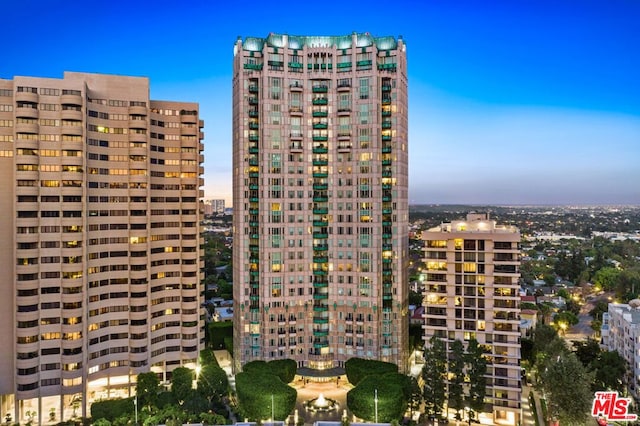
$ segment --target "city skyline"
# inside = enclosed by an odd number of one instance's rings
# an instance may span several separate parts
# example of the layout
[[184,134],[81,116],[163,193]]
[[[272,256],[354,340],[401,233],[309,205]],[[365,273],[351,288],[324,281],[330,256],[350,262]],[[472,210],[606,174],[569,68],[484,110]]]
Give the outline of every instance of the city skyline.
[[[284,1],[276,6],[250,1],[241,8],[197,2],[189,8],[177,9],[155,3],[138,2],[135,9],[118,0],[91,14],[65,2],[24,2],[5,5],[6,32],[19,41],[6,46],[0,66],[0,78],[10,79],[16,76],[42,76],[60,78],[64,71],[93,72],[149,77],[154,83],[152,98],[199,101],[205,125],[205,197],[231,199],[231,68],[229,62],[238,34],[252,34],[265,37],[270,33],[332,35],[369,31],[374,36],[402,36],[407,45],[409,92],[409,203],[518,204],[639,204],[640,167],[636,167],[640,153],[640,86],[634,81],[640,58],[634,53],[640,37],[633,21],[640,13],[640,4],[623,0],[611,2],[578,2],[494,3],[493,9],[465,2],[390,8],[387,3],[342,3],[338,9]],[[256,20],[269,12],[273,18]]]

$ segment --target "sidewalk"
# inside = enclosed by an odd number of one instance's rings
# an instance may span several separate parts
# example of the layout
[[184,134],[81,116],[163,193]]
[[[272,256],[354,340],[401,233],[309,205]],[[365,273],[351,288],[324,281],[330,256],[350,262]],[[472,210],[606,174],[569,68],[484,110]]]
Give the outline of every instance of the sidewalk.
[[523,421],[523,426],[536,426],[535,420],[533,416],[533,411],[530,406],[529,397],[530,393],[533,397],[533,398],[538,419],[538,426],[545,426],[540,399],[536,392],[531,386],[526,385],[523,386],[522,397]]

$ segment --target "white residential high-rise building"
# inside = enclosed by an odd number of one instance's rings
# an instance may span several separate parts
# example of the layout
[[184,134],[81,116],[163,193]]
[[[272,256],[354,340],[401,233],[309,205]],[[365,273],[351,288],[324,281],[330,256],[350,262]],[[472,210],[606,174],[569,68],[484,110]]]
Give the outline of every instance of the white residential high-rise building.
[[47,421],[52,411],[58,421],[69,420],[71,407],[77,405],[78,415],[87,416],[88,403],[97,399],[130,394],[137,373],[155,371],[165,380],[174,368],[195,363],[204,342],[202,302],[200,232],[203,162],[199,112],[196,103],[156,101],[150,100],[148,78],[66,72],[63,79],[23,77],[0,81],[0,176],[4,184],[0,193],[0,205],[5,217],[0,223],[0,266],[5,272],[0,280],[0,338],[5,343],[0,349],[0,418],[10,414],[15,422],[25,422],[26,412],[35,413],[36,422]]
[[640,300],[634,299],[627,304],[609,303],[607,312],[603,313],[603,318],[601,330],[602,342],[608,351],[616,351],[627,361],[629,368],[629,373],[626,381],[628,388],[636,399],[640,396],[639,383],[640,385]]
[[448,346],[455,340],[466,342],[473,338],[490,349],[488,371],[487,399],[492,406],[493,421],[516,425],[521,423],[521,398],[519,278],[520,254],[520,233],[516,227],[499,225],[485,214],[470,213],[465,220],[458,220],[443,224],[422,233],[422,238],[425,242],[425,277],[424,304],[425,308],[424,339],[427,344],[432,336],[440,337]]

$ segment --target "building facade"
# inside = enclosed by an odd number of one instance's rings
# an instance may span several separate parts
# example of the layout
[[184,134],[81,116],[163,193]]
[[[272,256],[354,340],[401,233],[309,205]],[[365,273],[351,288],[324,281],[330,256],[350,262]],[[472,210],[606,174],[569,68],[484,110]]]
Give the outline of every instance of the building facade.
[[0,81],[0,173],[1,177],[0,206],[6,217],[0,224],[1,237],[0,264],[5,273],[0,280],[0,337],[6,344],[0,348],[0,418],[9,414],[15,422],[31,418],[38,422],[67,420],[71,414],[87,416],[88,401],[129,394],[137,373],[155,371],[165,379],[174,368],[195,363],[204,342],[202,309],[200,229],[203,149],[198,104],[150,100],[147,78],[66,72],[63,79],[23,77]]
[[516,227],[498,225],[485,214],[470,213],[466,219],[444,223],[421,234],[425,244],[425,278],[424,303],[425,309],[424,338],[427,345],[432,335],[443,339],[448,348],[453,341],[460,340],[466,344],[472,338],[488,348],[487,411],[491,421],[503,424],[520,424],[521,419],[520,316],[519,300],[520,233]]
[[340,37],[270,35],[266,38],[238,39],[234,48],[233,107],[234,307],[234,361],[238,372],[247,361],[292,358],[301,366],[313,370],[338,369],[348,358],[363,357],[393,362],[406,370],[408,325],[407,310],[408,190],[407,88],[405,44],[402,39],[356,34]]
[[603,313],[603,317],[601,330],[602,344],[609,351],[616,351],[628,362],[628,377],[625,378],[628,389],[637,400],[640,396],[639,386],[640,382],[640,300],[634,299],[627,304],[609,303],[607,312]]

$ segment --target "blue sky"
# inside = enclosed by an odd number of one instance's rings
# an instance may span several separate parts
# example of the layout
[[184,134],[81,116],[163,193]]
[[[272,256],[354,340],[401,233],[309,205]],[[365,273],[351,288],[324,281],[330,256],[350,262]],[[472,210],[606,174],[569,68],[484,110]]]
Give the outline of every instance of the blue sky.
[[196,0],[180,2],[115,0],[104,2],[22,0],[4,3],[2,25],[5,42],[0,60],[0,79],[19,75],[61,78],[64,70],[150,77],[152,99],[199,101],[205,125],[205,192],[207,198],[231,198],[231,89],[233,44],[239,35],[265,37],[271,32],[299,35],[340,35],[366,31],[376,36],[402,36],[406,43],[409,65],[409,95],[410,203],[516,204],[640,204],[640,2],[636,0],[578,1],[501,1],[321,2],[299,1],[257,2],[231,2]]

